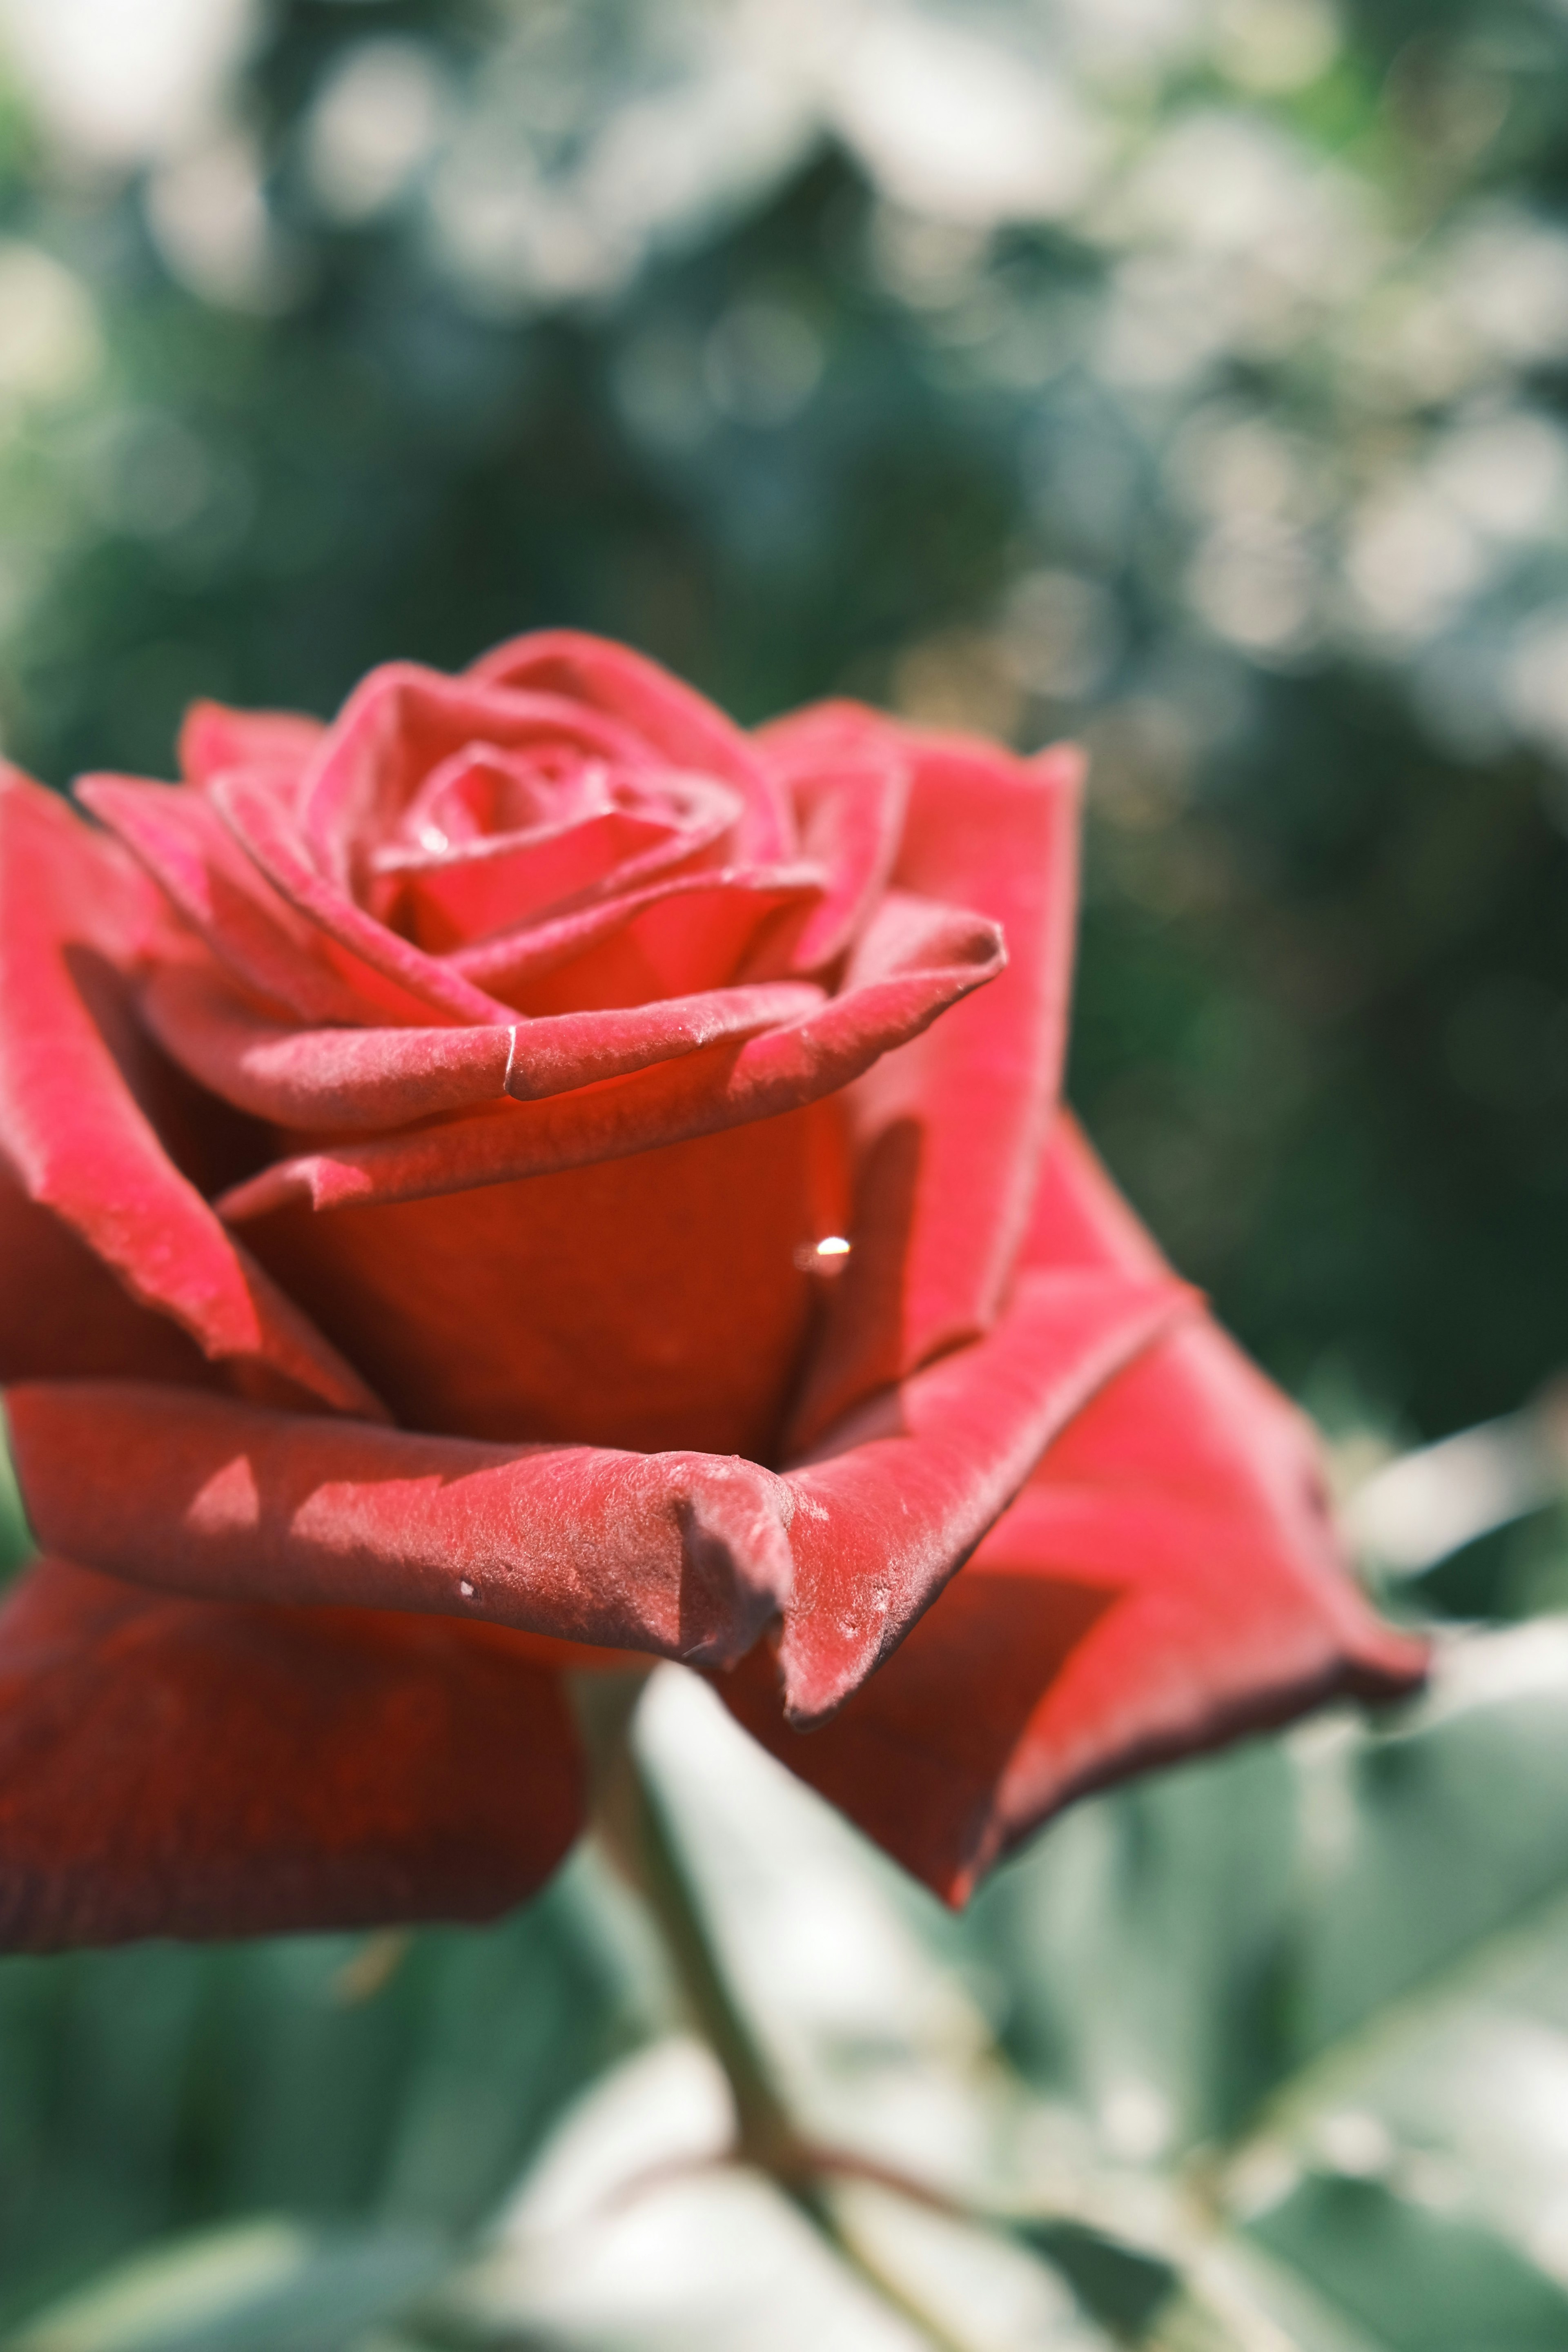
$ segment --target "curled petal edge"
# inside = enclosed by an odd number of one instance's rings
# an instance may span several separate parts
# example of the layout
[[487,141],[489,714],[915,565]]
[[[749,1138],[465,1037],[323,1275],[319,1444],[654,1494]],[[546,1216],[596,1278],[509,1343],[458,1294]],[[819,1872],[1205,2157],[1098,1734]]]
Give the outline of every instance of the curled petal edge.
[[206,1599],[402,1610],[498,1624],[563,1640],[721,1665],[742,1655],[785,1601],[791,1578],[789,1488],[771,1473],[740,1457],[538,1444],[506,1446],[271,1411],[147,1381],[19,1382],[5,1393],[16,1476],[29,1521],[44,1549],[133,1582]]
[[869,928],[844,993],[801,1018],[741,1043],[726,1042],[624,1078],[399,1136],[304,1154],[278,1162],[224,1195],[216,1209],[230,1223],[243,1223],[297,1202],[319,1211],[428,1197],[637,1153],[792,1109],[838,1089],[889,1048],[921,1033],[945,1008],[996,975],[1006,960],[998,929],[980,919],[889,897]]

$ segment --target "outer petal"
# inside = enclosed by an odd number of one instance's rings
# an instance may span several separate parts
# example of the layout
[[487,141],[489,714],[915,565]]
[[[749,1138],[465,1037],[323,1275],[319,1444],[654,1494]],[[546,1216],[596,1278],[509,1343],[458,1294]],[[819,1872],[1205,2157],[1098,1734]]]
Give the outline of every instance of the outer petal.
[[154,894],[122,854],[89,832],[64,803],[11,772],[0,775],[0,1001],[26,1005],[27,1020],[0,1024],[0,1140],[26,1191],[69,1226],[141,1303],[174,1318],[209,1356],[275,1375],[327,1403],[367,1413],[379,1410],[366,1386],[226,1232],[198,1191],[174,1165],[126,1077],[148,1078],[150,1055],[127,1014],[122,969],[163,915]]
[[727,1042],[624,1078],[409,1134],[339,1146],[280,1161],[224,1195],[220,1213],[236,1223],[257,1218],[299,1200],[321,1210],[411,1200],[618,1158],[781,1113],[837,1090],[891,1046],[923,1030],[946,1007],[994,976],[1003,961],[995,929],[982,919],[889,895],[865,934],[842,992],[820,1008],[742,1044]]
[[[1062,1805],[1092,1788],[1291,1717],[1331,1696],[1390,1697],[1420,1681],[1425,1648],[1377,1622],[1343,1570],[1323,1506],[1310,1437],[1300,1418],[1207,1319],[1186,1322],[1156,1340],[1098,1393],[1046,1450],[1028,1485],[893,1656],[819,1735],[799,1741],[785,1729],[776,1692],[755,1659],[720,1685],[731,1708],[769,1747],[949,1901],[963,1901],[984,1870]],[[1160,1261],[1070,1128],[1054,1150],[1037,1231],[1100,1264],[1156,1267]]]
[[225,1377],[174,1320],[138,1304],[110,1270],[60,1218],[28,1197],[0,1158],[0,1381],[78,1376],[139,1378],[198,1385],[221,1385]]
[[810,1465],[793,1470],[795,1580],[780,1650],[787,1712],[796,1728],[808,1728],[836,1710],[896,1646],[1019,1489],[1046,1444],[1105,1381],[1162,1329],[1194,1310],[1194,1295],[1173,1281],[1138,1281],[1113,1272],[1072,1270],[1028,1276],[991,1335],[941,1360],[851,1416]]
[[321,720],[294,712],[239,710],[210,700],[199,700],[189,707],[180,731],[178,751],[180,772],[187,782],[201,787],[227,769],[256,764],[302,773],[327,730]]
[[977,911],[1001,925],[1009,969],[995,987],[866,1073],[850,1097],[858,1174],[851,1267],[835,1293],[830,1323],[795,1421],[795,1442],[805,1444],[860,1397],[985,1328],[996,1313],[1019,1248],[1059,1085],[1073,950],[1079,757],[1070,748],[1026,762],[979,741],[912,730],[851,705],[825,705],[767,728],[761,740],[779,772],[798,780],[881,751],[904,758],[910,771],[910,805],[893,878],[898,887]]
[[748,1648],[788,1591],[787,1491],[766,1471],[736,1457],[619,1452],[585,1446],[503,1446],[253,1408],[150,1383],[84,1381],[17,1385],[6,1393],[16,1474],[28,1519],[44,1549],[135,1580],[201,1597],[395,1608],[504,1624],[575,1641],[722,1663]]
[[38,1950],[158,1935],[216,1937],[493,1916],[533,1891],[564,1855],[582,1820],[581,1762],[555,1677],[531,1664],[516,1639],[500,1631],[367,1612],[226,1605],[156,1595],[55,1559],[36,1564],[0,1611],[0,1948]]
[[753,747],[728,718],[705,698],[649,659],[614,643],[567,629],[528,634],[499,646],[473,665],[468,676],[487,684],[562,696],[611,716],[635,730],[642,741],[673,765],[710,773],[740,786],[746,796],[746,815],[740,831],[740,846],[744,856],[763,861],[790,856],[794,846],[785,803]]
[[548,1097],[690,1053],[726,1038],[745,1037],[817,1007],[823,992],[808,983],[773,983],[675,999],[623,1012],[566,1015],[498,1028],[300,1028],[267,1020],[210,972],[195,966],[168,966],[154,973],[142,993],[143,1017],[166,1051],[200,1083],[242,1110],[285,1128],[344,1130],[388,1129],[489,1101]]
[[189,790],[107,774],[78,780],[75,796],[121,841],[223,966],[246,988],[308,1020],[355,1023],[376,1014],[326,961],[324,938],[294,911],[252,865],[205,796]]

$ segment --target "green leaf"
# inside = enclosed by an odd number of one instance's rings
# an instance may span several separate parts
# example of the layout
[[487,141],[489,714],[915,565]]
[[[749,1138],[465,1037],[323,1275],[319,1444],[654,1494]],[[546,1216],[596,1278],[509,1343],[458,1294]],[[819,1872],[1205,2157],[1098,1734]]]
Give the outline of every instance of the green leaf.
[[1091,2314],[1124,2336],[1136,2338],[1143,2335],[1177,2293],[1181,2275],[1173,2264],[1098,2230],[1066,2221],[1019,2224],[1015,2234],[1051,2260]]
[[10,1449],[8,1426],[4,1408],[0,1404],[0,1583],[16,1574],[37,1552],[37,1545],[26,1520]]
[[291,2221],[262,2220],[200,2235],[144,2253],[38,2315],[9,2341],[5,2352],[334,2352],[371,2322],[396,2309],[437,2276],[449,2259],[439,2241],[410,2231],[358,2233],[320,2239]]
[[1492,2232],[1464,2219],[1421,2210],[1378,2182],[1312,2176],[1253,2229],[1257,2237],[1279,2259],[1290,2263],[1391,2352],[1561,2352],[1568,2340],[1568,2294]]

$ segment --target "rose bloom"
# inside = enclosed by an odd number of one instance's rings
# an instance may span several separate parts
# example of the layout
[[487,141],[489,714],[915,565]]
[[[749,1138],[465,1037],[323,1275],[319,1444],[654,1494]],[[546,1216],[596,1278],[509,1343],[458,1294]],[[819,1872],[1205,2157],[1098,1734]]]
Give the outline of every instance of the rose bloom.
[[42,1552],[0,1612],[0,1938],[14,1948],[495,1915],[547,1877],[582,1825],[584,1774],[562,1675],[668,1656],[699,1667],[752,1734],[950,1901],[1069,1797],[1344,1693],[1375,1699],[1419,1678],[1421,1649],[1373,1618],[1340,1565],[1305,1425],[1172,1276],[1058,1100],[1075,918],[1076,754],[1032,758],[830,703],[748,734],[647,659],[587,636],[551,632],[505,645],[458,678],[400,662],[373,672],[332,722],[198,705],[183,730],[180,785],[99,775],[77,787],[87,818],[11,770],[1,782],[0,1368],[23,1501]]

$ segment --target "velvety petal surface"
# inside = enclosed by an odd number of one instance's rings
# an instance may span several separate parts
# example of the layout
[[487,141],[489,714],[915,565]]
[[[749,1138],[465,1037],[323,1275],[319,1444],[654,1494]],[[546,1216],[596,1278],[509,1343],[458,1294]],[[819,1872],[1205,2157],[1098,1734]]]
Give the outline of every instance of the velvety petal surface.
[[851,1415],[809,1462],[786,1475],[796,1505],[792,1537],[795,1571],[779,1652],[787,1716],[798,1730],[822,1722],[881,1664],[1022,1486],[1042,1449],[1098,1389],[1161,1329],[1195,1310],[1193,1294],[1173,1280],[1139,1280],[1113,1271],[1076,1270],[1027,1276],[990,1334],[910,1378]]
[[227,1192],[217,1205],[236,1223],[260,1217],[297,1201],[321,1211],[397,1202],[503,1182],[640,1152],[776,1115],[835,1092],[894,1045],[922,1031],[952,1003],[994,977],[1004,959],[994,927],[963,911],[889,892],[863,934],[839,994],[804,1015],[742,1042],[726,1042],[619,1079],[435,1128],[318,1150],[280,1160]]
[[638,740],[674,766],[709,773],[742,788],[747,807],[740,838],[743,855],[763,860],[788,856],[794,848],[786,802],[751,741],[718,708],[658,665],[625,647],[570,629],[531,633],[500,645],[472,666],[468,677],[489,685],[556,694],[607,714],[635,731]]
[[201,787],[231,768],[258,765],[275,772],[303,773],[327,730],[321,720],[294,712],[242,710],[208,700],[198,700],[190,707],[181,728],[178,749],[180,773],[188,782]]
[[225,1229],[195,1185],[176,1169],[129,1080],[151,1083],[150,1051],[132,1020],[125,972],[167,920],[161,903],[128,857],[86,827],[64,803],[11,771],[0,772],[0,1001],[27,1014],[0,1023],[0,1143],[26,1193],[62,1220],[142,1305],[172,1317],[209,1356],[336,1407],[374,1413],[379,1404],[363,1381]]
[[74,796],[121,841],[218,961],[242,985],[306,1021],[354,1023],[374,1014],[326,960],[324,937],[292,909],[247,858],[205,796],[189,791],[110,774],[80,779]]
[[556,1678],[531,1663],[520,1641],[500,1630],[374,1612],[236,1605],[154,1594],[55,1559],[30,1569],[0,1609],[0,1948],[36,1951],[153,1936],[221,1937],[493,1916],[535,1890],[563,1857],[583,1820],[582,1767]]
[[837,1176],[837,1107],[831,1100],[772,1120],[743,1122],[688,1141],[507,1183],[324,1213],[296,1203],[247,1226],[260,1258],[354,1360],[375,1365],[378,1385],[406,1426],[495,1440],[568,1440],[653,1452],[691,1448],[771,1462],[824,1286],[808,1268],[814,1240],[843,1227]]
[[345,1421],[279,1412],[150,1383],[76,1381],[19,1384],[5,1394],[17,1480],[29,1521],[42,1548],[114,1575],[195,1596],[405,1610],[509,1625],[550,1635],[706,1662],[729,1661],[749,1647],[788,1590],[787,1494],[777,1478],[746,1460],[692,1453],[637,1454],[583,1446],[502,1447]]
[[866,1071],[848,1095],[857,1170],[853,1263],[835,1295],[829,1327],[798,1412],[795,1438],[804,1445],[862,1396],[985,1328],[996,1313],[1018,1250],[1059,1085],[1073,950],[1079,755],[1058,750],[1027,762],[973,739],[926,734],[853,705],[829,704],[764,729],[760,741],[780,777],[795,778],[879,754],[902,761],[910,773],[908,811],[891,877],[899,888],[973,909],[1001,927],[1008,967],[993,987]]
[[163,1046],[190,1075],[235,1107],[282,1128],[339,1131],[385,1129],[489,1101],[543,1098],[774,1026],[818,1006],[823,992],[807,982],[773,983],[670,1000],[610,1013],[580,1013],[486,1028],[302,1028],[266,1018],[207,970],[174,964],[153,972],[141,994],[143,1016]]
[[[803,1740],[786,1730],[775,1669],[761,1652],[719,1685],[729,1705],[759,1738],[949,1901],[963,1901],[984,1871],[1062,1805],[1090,1789],[1289,1717],[1335,1696],[1384,1699],[1415,1686],[1424,1673],[1425,1646],[1378,1622],[1345,1572],[1325,1507],[1310,1433],[1300,1417],[1207,1318],[1186,1319],[1150,1341],[1047,1444],[1027,1485],[899,1648],[824,1729]],[[1072,1129],[1063,1125],[1048,1167],[1037,1228],[1069,1256],[1146,1272],[1161,1262]]]

